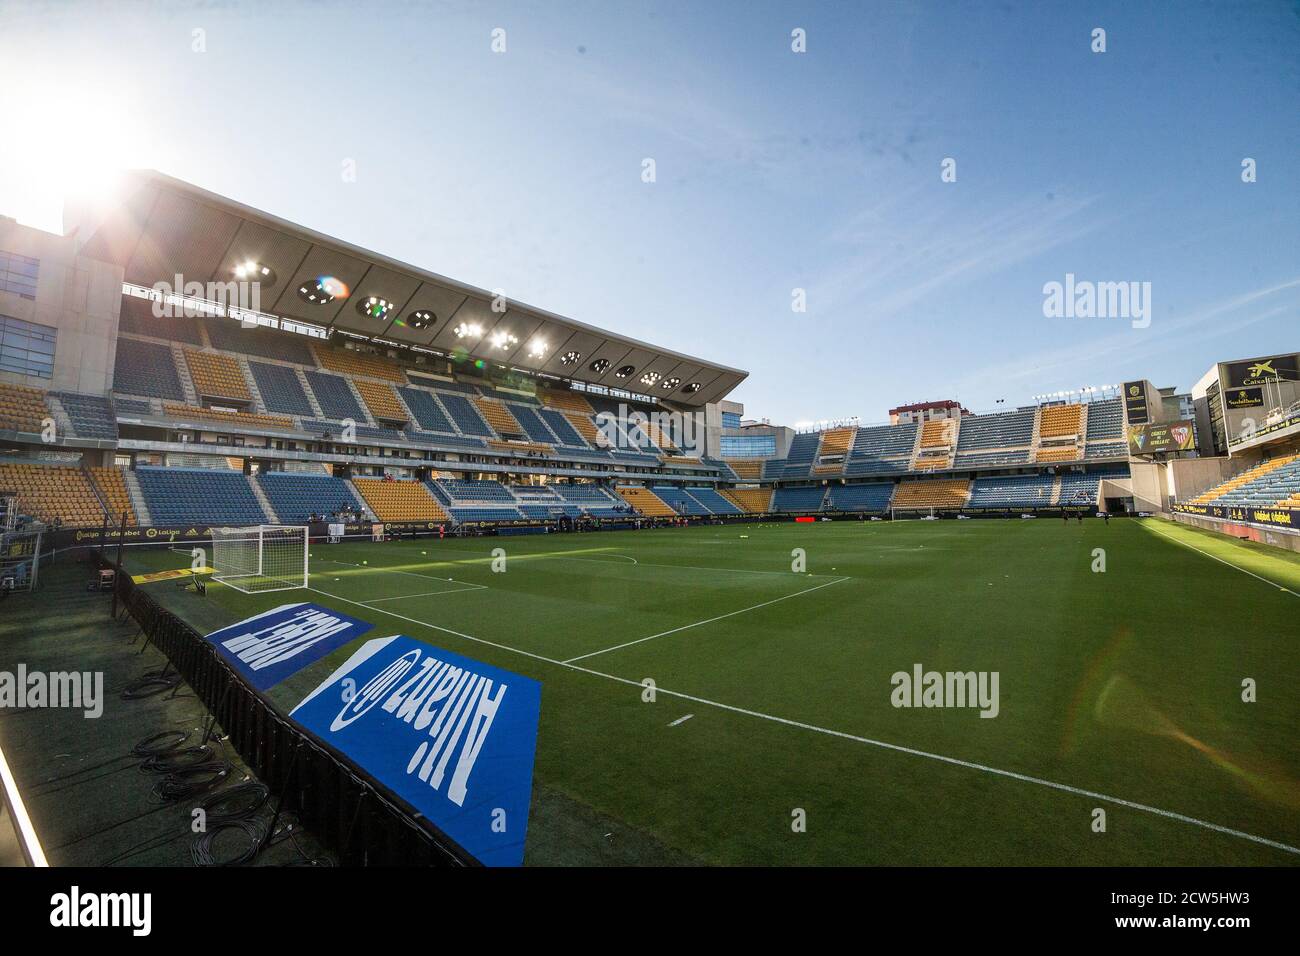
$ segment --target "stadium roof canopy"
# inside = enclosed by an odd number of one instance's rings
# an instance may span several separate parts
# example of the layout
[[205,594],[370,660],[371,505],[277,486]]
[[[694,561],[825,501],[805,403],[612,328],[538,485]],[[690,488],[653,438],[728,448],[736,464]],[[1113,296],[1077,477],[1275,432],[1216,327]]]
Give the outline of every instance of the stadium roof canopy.
[[[154,171],[135,171],[126,176],[113,201],[77,222],[82,254],[123,266],[127,282],[148,287],[183,276],[185,283],[226,283],[236,281],[238,267],[251,262],[270,271],[262,283],[260,311],[372,338],[451,353],[465,348],[468,357],[691,405],[720,401],[749,373],[639,341],[511,300],[503,311],[493,311],[493,293],[343,242]],[[310,299],[326,276],[336,281],[329,286],[347,293]],[[387,305],[386,309],[371,304],[372,297]]]

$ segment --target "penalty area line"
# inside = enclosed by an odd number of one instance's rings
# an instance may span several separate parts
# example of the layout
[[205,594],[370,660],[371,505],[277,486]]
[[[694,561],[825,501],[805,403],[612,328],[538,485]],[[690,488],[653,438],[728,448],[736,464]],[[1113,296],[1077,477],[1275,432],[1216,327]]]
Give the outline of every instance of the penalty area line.
[[835,580],[821,584],[796,592],[708,619],[695,622],[652,635],[571,658],[561,663],[568,664],[635,645],[641,643],[709,624],[768,606],[850,580],[850,577],[842,577]]

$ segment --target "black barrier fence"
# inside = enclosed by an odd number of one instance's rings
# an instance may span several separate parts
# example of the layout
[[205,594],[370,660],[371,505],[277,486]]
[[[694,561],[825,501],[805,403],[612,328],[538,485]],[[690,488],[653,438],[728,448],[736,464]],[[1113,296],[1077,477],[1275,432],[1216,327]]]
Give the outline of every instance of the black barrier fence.
[[306,828],[346,866],[477,866],[477,862],[420,814],[343,755],[288,720],[235,672],[199,633],[130,580],[128,575],[117,575],[117,596],[151,642],[166,656],[228,736],[229,743],[265,785],[280,799],[280,809],[293,812]]

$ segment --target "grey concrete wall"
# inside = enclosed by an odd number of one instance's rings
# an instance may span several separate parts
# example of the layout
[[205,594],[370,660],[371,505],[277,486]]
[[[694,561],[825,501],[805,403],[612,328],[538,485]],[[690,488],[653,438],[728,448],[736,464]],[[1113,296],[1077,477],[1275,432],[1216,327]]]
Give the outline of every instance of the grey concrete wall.
[[102,395],[111,390],[123,276],[122,268],[77,255],[75,241],[0,218],[0,249],[40,260],[35,302],[0,289],[0,314],[56,329],[55,368],[51,379],[0,371],[0,381],[50,390],[60,390]]

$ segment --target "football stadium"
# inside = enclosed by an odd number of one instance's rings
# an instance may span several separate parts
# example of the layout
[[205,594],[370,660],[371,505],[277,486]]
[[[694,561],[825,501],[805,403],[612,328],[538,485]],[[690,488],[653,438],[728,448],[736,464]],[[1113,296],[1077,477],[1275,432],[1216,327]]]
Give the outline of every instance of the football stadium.
[[[1300,388],[1296,354],[1223,357],[1185,393],[1144,380],[1038,397],[1013,409],[974,414],[953,399],[900,405],[878,423],[846,421],[799,429],[751,421],[728,395],[746,372],[571,320],[338,241],[158,173],[132,174],[115,202],[61,236],[0,223],[4,325],[0,480],[6,664],[50,679],[10,677],[3,734],[8,795],[29,833],[14,844],[57,865],[179,864],[227,855],[344,863],[565,864],[1294,864],[1300,856],[1296,747],[1296,616],[1300,582]],[[85,710],[39,706],[92,692],[91,672],[101,675],[104,720],[83,731]],[[207,843],[176,838],[196,804],[223,820]],[[1109,839],[1091,838],[1100,812]]]
[[[320,905],[443,921],[461,886],[524,926],[497,888],[553,868],[607,868],[619,899],[647,868],[795,868],[887,867],[862,916],[924,917],[973,901],[1007,924],[1035,910],[1069,927],[1068,907],[1115,919],[1163,914],[1250,921],[1244,891],[1300,865],[1300,284],[1291,252],[1300,215],[1294,122],[1294,11],[1189,5],[1186,25],[1139,4],[1068,13],[1051,6],[817,5],[650,5],[376,4],[374,12],[322,4],[160,4],[76,23],[60,5],[0,5],[0,68],[12,145],[0,148],[0,867],[11,868],[12,909],[57,927],[105,926],[114,892],[146,888],[183,937],[252,927],[230,899],[274,901],[291,932],[336,932]],[[130,155],[90,188],[50,185],[82,160],[96,167]],[[718,909],[715,891],[657,881],[655,887]],[[374,870],[417,867],[427,874],[376,884]],[[280,866],[329,873],[268,878]]]

